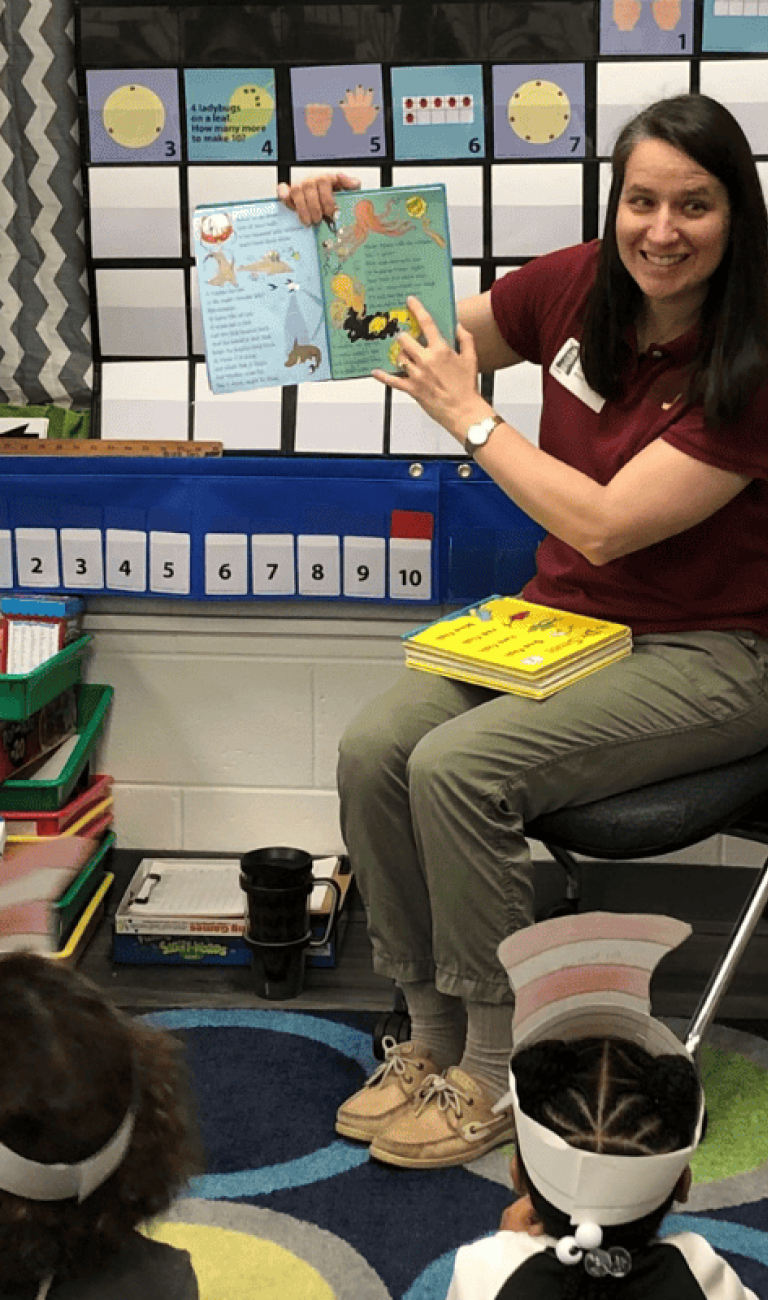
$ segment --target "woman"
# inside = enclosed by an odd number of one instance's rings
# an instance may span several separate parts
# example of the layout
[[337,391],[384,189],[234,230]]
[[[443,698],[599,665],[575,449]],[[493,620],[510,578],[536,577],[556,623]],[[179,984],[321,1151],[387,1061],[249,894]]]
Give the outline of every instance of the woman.
[[[397,687],[363,710],[341,742],[339,781],[344,836],[368,912],[375,967],[402,985],[412,1018],[412,1043],[388,1046],[387,1060],[373,1080],[339,1109],[338,1131],[371,1143],[372,1156],[414,1168],[466,1162],[504,1140],[513,1132],[510,1114],[490,1109],[503,1090],[510,1043],[511,994],[496,956],[498,942],[533,920],[530,855],[522,827],[535,816],[758,751],[768,740],[768,223],[760,184],[747,140],[729,112],[704,95],[685,95],[655,103],[629,123],[616,142],[604,240],[538,258],[459,306],[458,351],[441,338],[418,302],[408,300],[423,330],[423,342],[403,338],[404,376],[377,375],[381,382],[408,393],[465,448],[512,499],[547,530],[526,599],[632,625],[633,654],[540,703],[406,670]],[[477,376],[523,360],[541,363],[544,375],[540,443],[537,448],[493,411],[478,390]],[[332,189],[355,183],[339,175],[283,190],[282,195],[307,222],[333,211]]]

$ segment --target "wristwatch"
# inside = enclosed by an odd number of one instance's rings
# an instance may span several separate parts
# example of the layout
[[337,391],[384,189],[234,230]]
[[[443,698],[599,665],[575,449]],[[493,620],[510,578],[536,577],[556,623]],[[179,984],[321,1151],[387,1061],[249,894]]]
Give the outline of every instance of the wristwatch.
[[470,459],[474,457],[477,451],[486,445],[494,429],[500,424],[504,422],[503,417],[497,414],[493,414],[470,426],[465,436],[465,452]]

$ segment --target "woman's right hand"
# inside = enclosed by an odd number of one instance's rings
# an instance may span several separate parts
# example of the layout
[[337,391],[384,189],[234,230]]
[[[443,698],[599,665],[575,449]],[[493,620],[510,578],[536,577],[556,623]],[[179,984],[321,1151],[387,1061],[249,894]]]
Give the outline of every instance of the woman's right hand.
[[331,221],[334,217],[337,209],[333,192],[341,190],[352,190],[360,188],[360,180],[344,173],[320,174],[291,185],[283,182],[278,185],[278,198],[299,216],[304,225],[317,225],[324,219]]

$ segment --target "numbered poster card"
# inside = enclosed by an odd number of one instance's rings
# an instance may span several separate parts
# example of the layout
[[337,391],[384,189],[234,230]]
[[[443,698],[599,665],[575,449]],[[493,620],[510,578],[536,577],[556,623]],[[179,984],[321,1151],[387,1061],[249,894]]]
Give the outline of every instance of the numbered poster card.
[[327,67],[292,68],[291,73],[294,129],[297,161],[339,158],[376,158],[386,154],[383,86],[381,66],[377,64],[356,64]]
[[[604,54],[675,55],[691,53],[693,38],[693,0],[600,0],[600,52]],[[737,0],[743,9],[745,0]]]
[[273,69],[253,68],[227,68],[223,69],[191,69],[184,72],[188,155],[191,162],[253,162],[257,161],[274,162],[277,156],[275,73]]
[[584,68],[582,64],[553,64],[549,65],[498,65],[493,68],[494,124],[494,157],[499,158],[582,158],[585,154],[585,93]]
[[144,69],[134,70],[89,71],[86,75],[90,150],[90,160],[94,163],[132,163],[161,162],[178,163],[181,151],[177,73],[175,69]]
[[741,53],[746,52],[768,52],[768,3],[764,0],[704,0],[703,11],[702,50],[712,52],[717,51]]
[[394,155],[397,160],[481,158],[485,156],[484,127],[485,118],[481,66],[459,65],[455,66],[394,68],[391,73],[394,141]]

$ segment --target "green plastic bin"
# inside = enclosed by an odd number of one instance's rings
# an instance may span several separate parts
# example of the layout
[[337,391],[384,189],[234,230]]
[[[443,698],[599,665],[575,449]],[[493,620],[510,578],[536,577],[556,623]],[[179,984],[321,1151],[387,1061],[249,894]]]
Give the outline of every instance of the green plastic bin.
[[115,689],[110,685],[81,683],[74,686],[77,699],[79,740],[60,775],[53,780],[42,780],[11,778],[0,784],[0,817],[3,811],[51,811],[62,807],[70,796],[98,741]]
[[28,674],[0,674],[0,720],[19,720],[26,719],[43,707],[69,687],[81,681],[85,653],[92,638],[92,634],[84,634]]

